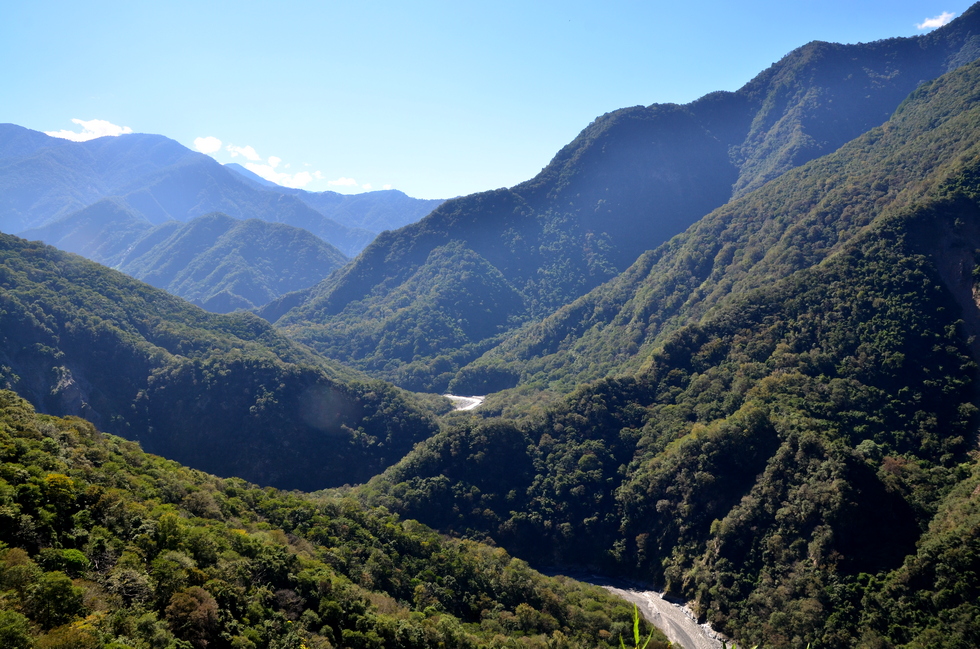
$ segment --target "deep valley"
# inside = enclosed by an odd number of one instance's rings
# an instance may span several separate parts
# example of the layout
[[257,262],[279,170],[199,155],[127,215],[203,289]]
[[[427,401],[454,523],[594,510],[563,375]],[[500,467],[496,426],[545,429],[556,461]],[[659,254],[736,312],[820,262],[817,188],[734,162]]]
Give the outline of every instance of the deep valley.
[[0,645],[17,649],[67,647],[117,649],[397,647],[616,647],[638,634],[660,649],[689,632],[652,630],[625,601],[562,574],[593,574],[663,592],[738,646],[919,649],[980,647],[980,4],[929,34],[850,45],[812,42],[791,52],[736,91],[711,93],[692,103],[627,107],[596,118],[530,181],[442,202],[414,199],[393,190],[347,195],[286,189],[157,135],[130,134],[71,143],[8,123],[0,127]]

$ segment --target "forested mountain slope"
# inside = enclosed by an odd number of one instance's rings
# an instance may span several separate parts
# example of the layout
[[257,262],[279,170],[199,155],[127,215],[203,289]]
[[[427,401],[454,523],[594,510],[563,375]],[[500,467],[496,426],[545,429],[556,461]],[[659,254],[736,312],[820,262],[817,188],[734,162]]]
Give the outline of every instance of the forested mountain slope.
[[42,241],[65,251],[75,253],[108,266],[112,266],[143,237],[155,227],[148,219],[130,208],[119,199],[107,198],[98,201],[69,215],[43,226],[22,231],[21,238]]
[[337,370],[315,355],[283,338],[261,319],[248,313],[224,317],[206,312],[164,292],[82,258],[8,235],[0,235],[0,386],[17,391],[43,412],[84,416],[110,432],[140,441],[146,448],[201,469],[288,488],[312,489],[363,481],[394,462],[437,429],[432,417],[387,383],[358,379],[352,372]]
[[768,284],[795,271],[815,265],[839,251],[878,216],[901,210],[963,168],[964,161],[980,157],[980,109],[976,102],[977,72],[973,63],[920,88],[897,110],[892,119],[830,154],[794,170],[749,195],[726,204],[656,250],[645,253],[626,272],[541,321],[516,334],[459,373],[453,385],[463,392],[482,394],[487,386],[509,387],[519,382],[564,391],[614,372],[634,372],[672,329],[696,320],[723,301]]
[[[515,187],[449,200],[420,222],[377,238],[346,271],[307,291],[285,297],[260,311],[262,315],[322,352],[412,389],[444,389],[461,366],[476,358],[522,322],[544,316],[618,274],[646,250],[655,248],[728,200],[837,147],[886,120],[902,100],[924,80],[932,79],[980,54],[980,9],[973,7],[951,24],[924,36],[850,45],[813,42],[791,53],[735,93],[712,93],[690,104],[625,108],[600,117],[560,152],[537,177]],[[477,261],[487,271],[484,277],[465,280],[475,285],[493,285],[521,300],[518,304],[475,298],[458,302],[432,297],[459,291],[458,278],[444,277],[410,295],[406,285],[433,271],[450,254]],[[405,326],[435,308],[431,328]],[[404,342],[396,355],[382,349],[392,337]],[[434,349],[426,340],[447,341]],[[372,326],[362,326],[370,313],[374,319]],[[488,327],[473,327],[482,320],[493,326]]]
[[155,226],[114,199],[104,199],[76,213],[43,227],[22,232],[23,238],[40,240],[114,268],[214,312],[224,313],[263,305],[286,293],[312,286],[349,261],[342,253],[308,231],[279,223],[270,223],[256,219],[240,220],[218,213],[198,217],[185,223],[172,220]]
[[[142,452],[137,444],[99,433],[87,420],[37,415],[26,401],[0,390],[0,631],[3,649],[62,648],[79,649],[248,649],[407,648],[444,647],[613,647],[632,631],[631,608],[598,588],[542,576],[497,548],[448,539],[421,525],[341,499],[316,499],[253,486],[238,478],[220,479]],[[661,635],[649,649],[666,647]]]
[[359,492],[368,500],[449,531],[489,536],[520,556],[549,564],[592,565],[654,580],[692,601],[703,617],[748,645],[844,647],[971,647],[980,645],[980,465],[976,345],[980,317],[980,64],[974,62],[922,87],[883,125],[833,155],[790,173],[723,209],[638,263],[634,275],[610,290],[609,321],[620,311],[636,315],[637,345],[658,341],[633,375],[603,379],[520,421],[461,418]]

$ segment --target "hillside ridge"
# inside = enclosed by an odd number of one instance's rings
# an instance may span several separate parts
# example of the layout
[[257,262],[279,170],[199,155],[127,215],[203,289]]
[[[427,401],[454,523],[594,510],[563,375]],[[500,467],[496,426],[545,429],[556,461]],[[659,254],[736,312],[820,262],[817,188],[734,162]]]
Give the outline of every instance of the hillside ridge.
[[[520,326],[544,317],[618,275],[646,251],[658,247],[728,201],[838,147],[885,121],[922,80],[934,79],[977,54],[975,34],[980,34],[980,8],[974,7],[949,24],[926,35],[847,46],[815,42],[796,49],[734,93],[712,93],[684,106],[670,104],[624,108],[599,117],[559,152],[536,177],[518,185],[449,200],[419,222],[379,237],[347,268],[317,286],[279,299],[257,312],[289,334],[325,354],[412,390],[443,391],[459,376],[459,371]],[[416,304],[402,304],[403,284],[425,267],[431,251],[456,241],[487,261],[523,299],[524,309],[483,339],[458,328],[444,347],[379,365],[380,345],[398,323],[384,318],[365,328],[366,313],[401,313],[404,308],[422,313],[425,290]],[[475,314],[449,303],[440,307],[439,321],[472,321]],[[397,333],[422,349],[429,331],[400,328]],[[358,325],[356,336],[345,334]]]

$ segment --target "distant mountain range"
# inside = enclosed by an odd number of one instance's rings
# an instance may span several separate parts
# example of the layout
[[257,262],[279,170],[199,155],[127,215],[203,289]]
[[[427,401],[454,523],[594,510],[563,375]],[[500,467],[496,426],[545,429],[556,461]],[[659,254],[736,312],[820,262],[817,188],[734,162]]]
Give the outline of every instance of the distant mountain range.
[[224,165],[258,186],[296,197],[328,218],[350,228],[365,229],[375,234],[388,230],[394,230],[419,220],[445,201],[441,199],[420,199],[412,198],[397,190],[380,190],[354,194],[343,194],[328,191],[312,192],[279,186],[265,179],[236,163],[230,163]]
[[[186,221],[213,212],[222,212],[239,219],[253,218],[305,228],[350,256],[356,254],[381,230],[414,222],[442,201],[412,199],[393,189],[348,197],[334,192],[313,193],[260,183],[178,143],[161,135],[137,134],[100,138],[81,143],[53,137],[11,124],[0,124],[0,231],[15,233],[49,224],[105,198],[113,198],[155,226],[168,220]],[[343,218],[345,225],[333,219],[333,213]]]
[[[0,231],[36,238],[117,268],[215,311],[257,307],[283,294],[315,284],[356,254],[382,230],[400,227],[421,218],[442,201],[413,199],[394,189],[349,196],[331,192],[315,193],[275,186],[237,165],[222,166],[207,155],[196,153],[163,136],[136,134],[79,143],[56,138],[7,123],[0,125]],[[194,220],[212,213],[222,213],[241,221],[252,219],[267,224],[236,225],[225,219],[218,230],[212,217],[206,228]]]

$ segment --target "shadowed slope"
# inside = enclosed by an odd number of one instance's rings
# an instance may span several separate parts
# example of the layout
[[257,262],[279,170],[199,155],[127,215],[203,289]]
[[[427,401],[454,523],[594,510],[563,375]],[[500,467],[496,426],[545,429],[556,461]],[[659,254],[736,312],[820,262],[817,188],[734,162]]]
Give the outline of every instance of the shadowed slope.
[[18,391],[44,412],[85,416],[109,431],[140,441],[147,448],[202,469],[284,487],[312,489],[363,481],[395,461],[437,429],[429,416],[388,384],[362,380],[348,371],[337,369],[277,334],[267,323],[250,314],[227,316],[212,315],[164,292],[76,256],[0,234],[0,385]]

